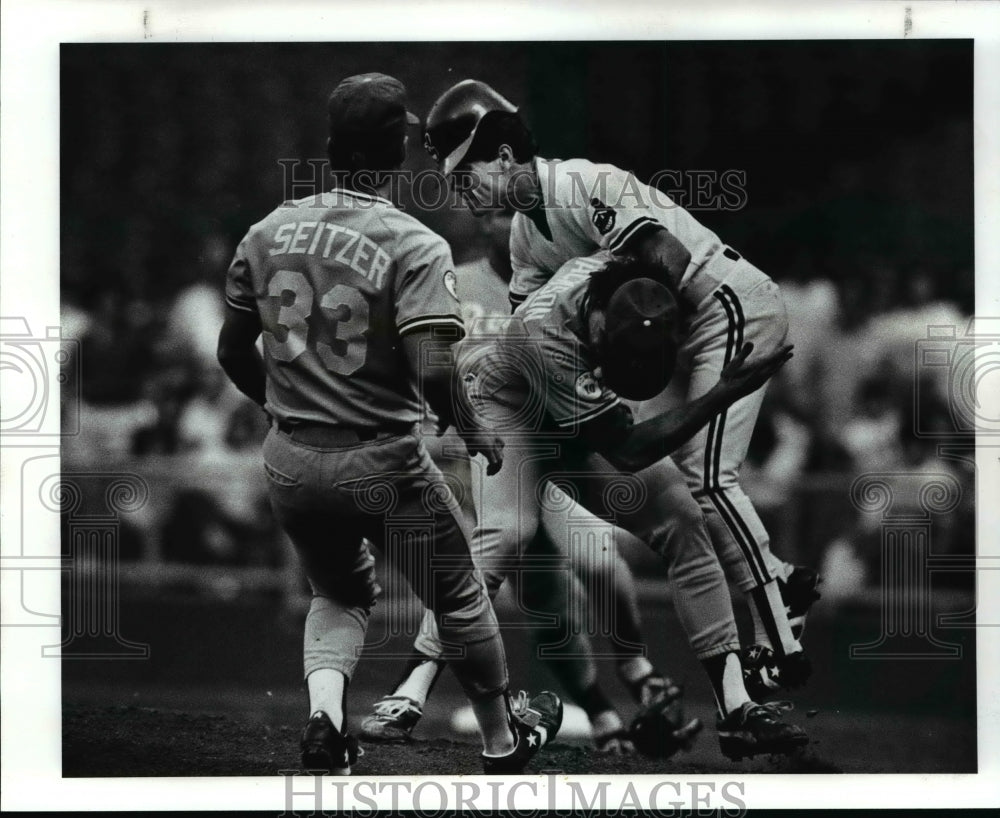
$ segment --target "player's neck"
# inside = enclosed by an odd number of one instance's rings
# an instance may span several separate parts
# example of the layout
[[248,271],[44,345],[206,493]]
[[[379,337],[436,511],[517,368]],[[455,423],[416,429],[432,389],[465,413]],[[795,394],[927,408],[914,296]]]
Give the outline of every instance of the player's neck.
[[333,189],[356,193],[361,195],[385,198],[391,185],[392,177],[391,173],[365,172],[358,175],[357,181],[350,174],[335,175],[333,181]]
[[536,164],[537,158],[528,162],[513,166],[510,178],[512,187],[509,191],[510,204],[513,208],[530,216],[535,212],[541,210],[543,203],[542,190]]

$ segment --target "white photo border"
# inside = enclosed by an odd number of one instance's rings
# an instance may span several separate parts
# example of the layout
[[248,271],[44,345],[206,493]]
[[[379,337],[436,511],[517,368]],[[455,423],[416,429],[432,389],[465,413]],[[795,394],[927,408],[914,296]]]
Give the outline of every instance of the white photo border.
[[[396,0],[365,8],[360,2],[272,2],[80,0],[10,0],[3,4],[0,128],[2,209],[0,313],[26,316],[33,328],[59,325],[59,45],[64,42],[140,42],[473,40],[702,39],[975,38],[976,315],[1000,315],[1000,246],[995,238],[1000,212],[1000,7],[995,3],[918,2],[724,3],[707,0],[678,6],[645,0],[627,2],[564,2],[539,5],[496,1],[415,3]],[[4,810],[69,810],[180,809],[285,811],[285,783],[282,778],[64,779],[60,776],[61,699],[59,663],[41,659],[39,647],[52,642],[56,628],[0,628],[2,700],[2,797]],[[743,781],[743,799],[750,808],[857,807],[976,807],[1000,804],[1000,697],[993,694],[1000,666],[1000,630],[981,626],[977,641],[979,775],[765,776],[698,776],[701,781]],[[45,450],[3,450],[1,538],[5,558],[15,553],[20,534],[18,479],[24,460]],[[980,622],[1000,623],[1000,576],[987,570],[979,575]],[[1000,497],[998,448],[979,448],[979,498]],[[977,503],[980,554],[993,554],[1000,525],[997,503]],[[536,788],[521,787],[512,803],[525,810],[548,805],[548,779],[535,775]],[[19,571],[2,571],[3,607],[20,603]],[[58,572],[48,571],[53,581],[39,591],[38,602],[48,610],[59,609]],[[662,779],[640,776],[613,782],[608,801],[630,781],[641,792]],[[58,545],[58,532],[38,529],[37,541]]]

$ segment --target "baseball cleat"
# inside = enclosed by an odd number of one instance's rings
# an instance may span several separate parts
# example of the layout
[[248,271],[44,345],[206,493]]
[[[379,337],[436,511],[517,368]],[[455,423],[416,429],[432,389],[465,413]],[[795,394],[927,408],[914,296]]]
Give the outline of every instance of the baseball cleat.
[[303,731],[300,744],[303,769],[307,771],[327,773],[335,775],[350,775],[352,765],[362,753],[355,738],[349,734],[339,732],[325,712],[317,711],[308,721]]
[[553,692],[543,691],[529,700],[527,692],[521,691],[516,699],[511,702],[510,709],[511,726],[517,741],[513,751],[505,756],[481,756],[485,774],[520,774],[540,749],[555,738],[562,723],[563,707],[561,699]]
[[786,608],[786,613],[793,636],[797,641],[801,639],[805,626],[806,618],[811,607],[821,596],[817,589],[822,579],[816,571],[803,566],[794,566],[785,580],[778,579],[780,593]]
[[721,754],[734,761],[762,754],[789,754],[808,743],[808,738],[804,730],[796,725],[782,722],[780,718],[782,713],[792,709],[791,702],[774,702],[766,704],[747,702],[717,722]]
[[416,701],[404,696],[387,695],[373,705],[373,712],[363,719],[360,731],[361,737],[368,741],[386,743],[407,743],[412,741],[412,731],[422,716],[422,708]]
[[601,754],[610,755],[631,755],[637,752],[618,713],[613,710],[605,710],[595,715],[591,720],[591,735],[596,751]]
[[779,657],[768,647],[761,645],[753,645],[744,650],[741,657],[745,688],[754,701],[761,701],[780,690],[794,689],[803,686],[811,675],[812,667],[809,658],[801,651]]
[[638,751],[644,755],[656,758],[668,758],[680,750],[689,751],[702,727],[702,722],[696,718],[686,719],[683,710],[683,690],[667,678],[663,680],[667,683],[648,704],[641,708],[629,727],[628,735]]

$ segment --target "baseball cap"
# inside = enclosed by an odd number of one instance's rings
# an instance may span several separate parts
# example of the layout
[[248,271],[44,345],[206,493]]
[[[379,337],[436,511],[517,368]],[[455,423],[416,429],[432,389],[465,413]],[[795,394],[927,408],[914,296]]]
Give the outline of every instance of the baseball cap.
[[348,77],[341,81],[329,95],[328,110],[331,141],[340,145],[363,146],[373,140],[382,141],[397,134],[402,141],[407,125],[419,125],[419,119],[406,109],[406,89],[402,82],[395,78],[381,73],[366,73]]
[[679,317],[678,304],[669,290],[662,284],[649,278],[635,278],[621,285],[611,296],[605,309],[605,336],[601,357],[601,364],[605,384],[620,396],[632,400],[644,400],[652,398],[664,389],[671,379],[676,363],[677,347],[674,330]]
[[480,124],[485,116],[492,112],[516,113],[518,108],[487,84],[477,80],[468,79],[454,85],[442,94],[434,104],[428,114],[425,127],[424,146],[428,152],[440,165],[441,172],[447,176],[460,164],[472,143]]

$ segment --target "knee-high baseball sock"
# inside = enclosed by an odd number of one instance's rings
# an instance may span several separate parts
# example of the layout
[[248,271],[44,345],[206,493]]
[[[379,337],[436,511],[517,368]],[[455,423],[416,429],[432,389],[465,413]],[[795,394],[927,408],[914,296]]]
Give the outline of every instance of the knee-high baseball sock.
[[744,686],[741,665],[738,655],[734,652],[730,652],[703,659],[702,663],[710,679],[719,712],[724,717],[734,710],[739,708],[751,699]]
[[779,654],[785,655],[802,651],[801,645],[792,634],[777,581],[772,580],[764,585],[751,590],[749,600],[754,624],[755,640],[756,644],[764,644],[777,650]]
[[404,696],[423,706],[435,684],[445,667],[445,661],[434,658],[415,650],[408,660],[400,677],[393,691],[393,695]]
[[651,662],[644,656],[634,656],[631,657],[619,659],[618,670],[619,675],[625,682],[631,686],[648,677],[656,671]]
[[506,691],[499,695],[485,699],[472,702],[473,710],[482,733],[484,745],[484,755],[491,756],[501,756],[510,754],[515,748],[516,740],[511,723],[509,696]]
[[321,711],[326,713],[335,727],[339,730],[343,730],[346,711],[346,698],[347,680],[342,672],[328,668],[320,668],[311,672],[307,678],[311,714]]

